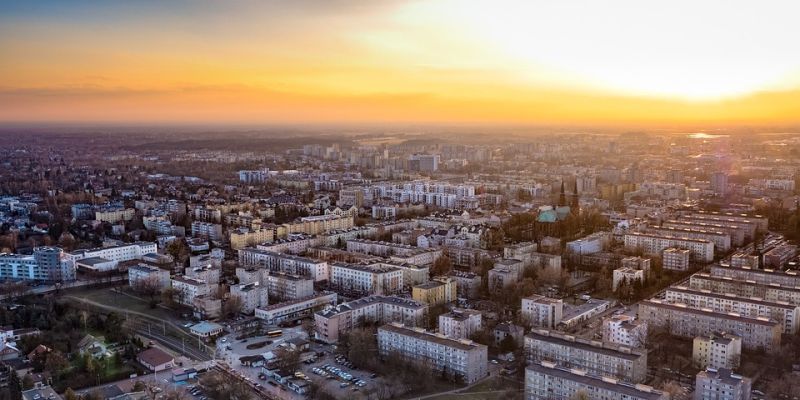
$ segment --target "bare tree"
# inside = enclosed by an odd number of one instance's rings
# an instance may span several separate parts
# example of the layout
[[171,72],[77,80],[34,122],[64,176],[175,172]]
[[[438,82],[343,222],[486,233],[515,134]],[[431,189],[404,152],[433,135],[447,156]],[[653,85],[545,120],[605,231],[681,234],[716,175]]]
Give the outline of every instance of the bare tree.
[[137,280],[132,287],[135,292],[148,297],[150,306],[152,309],[156,306],[158,297],[161,293],[162,288],[158,280],[155,276],[151,276],[146,278]]

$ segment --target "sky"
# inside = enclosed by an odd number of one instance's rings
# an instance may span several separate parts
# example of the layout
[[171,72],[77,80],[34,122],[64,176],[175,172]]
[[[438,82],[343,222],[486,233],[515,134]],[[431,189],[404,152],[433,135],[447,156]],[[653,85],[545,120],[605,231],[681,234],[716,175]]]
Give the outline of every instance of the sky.
[[0,1],[0,122],[223,123],[392,123],[632,125],[771,125],[800,123],[800,54],[798,50],[800,1],[635,1],[371,0],[213,1],[209,0],[135,1]]

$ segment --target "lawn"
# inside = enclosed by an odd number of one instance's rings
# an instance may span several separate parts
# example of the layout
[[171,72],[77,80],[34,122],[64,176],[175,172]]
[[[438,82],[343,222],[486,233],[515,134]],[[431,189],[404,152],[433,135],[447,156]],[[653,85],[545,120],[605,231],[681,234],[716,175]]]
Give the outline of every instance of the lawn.
[[509,379],[493,377],[470,388],[462,392],[431,397],[427,400],[479,400],[483,399],[494,400],[522,398],[523,396],[521,383],[515,382]]

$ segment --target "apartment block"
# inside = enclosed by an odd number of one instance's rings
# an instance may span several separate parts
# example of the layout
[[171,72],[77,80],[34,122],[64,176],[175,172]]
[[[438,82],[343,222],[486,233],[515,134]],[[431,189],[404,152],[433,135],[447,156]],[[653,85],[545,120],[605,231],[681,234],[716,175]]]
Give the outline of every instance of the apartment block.
[[721,277],[729,277],[734,279],[751,281],[762,284],[778,284],[791,287],[800,287],[800,273],[797,271],[784,271],[768,269],[756,269],[745,267],[735,267],[724,264],[714,264],[710,270],[710,275]]
[[734,373],[728,369],[717,369],[709,368],[704,371],[699,372],[696,376],[695,385],[694,400],[750,400],[752,383],[750,379]]
[[472,383],[487,376],[488,372],[487,346],[466,340],[454,340],[438,334],[429,333],[420,328],[411,328],[394,323],[381,326],[378,330],[378,345],[379,353],[383,358],[395,353],[407,361],[424,363],[434,369],[437,374],[443,374],[458,377],[466,383]]
[[668,248],[662,251],[662,265],[663,269],[677,271],[685,271],[689,269],[690,261],[690,250],[686,249],[672,248]]
[[648,254],[658,255],[665,249],[674,247],[690,250],[690,254],[693,259],[700,262],[709,262],[713,261],[714,255],[714,243],[706,240],[666,236],[634,232],[630,233],[624,235],[624,244],[626,251],[634,251],[641,250]]
[[300,275],[295,275],[275,271],[266,276],[267,286],[269,290],[270,297],[279,301],[286,301],[309,297],[314,294],[314,280]]
[[329,264],[324,261],[266,250],[249,248],[245,248],[238,251],[238,258],[240,265],[247,266],[260,266],[272,272],[282,272],[295,275],[300,275],[312,278],[316,282],[330,280]]
[[241,312],[247,314],[251,314],[255,312],[256,308],[259,308],[268,306],[268,288],[260,285],[256,282],[252,283],[232,285],[230,288],[230,297],[239,297],[242,302]]
[[469,339],[473,334],[481,329],[482,325],[482,316],[479,311],[459,308],[453,308],[450,312],[439,315],[438,322],[438,332],[447,337],[453,339]]
[[208,239],[217,242],[222,242],[224,239],[222,225],[208,222],[198,221],[193,221],[191,227],[192,236],[194,237]]
[[336,343],[342,335],[353,329],[368,323],[373,324],[384,324],[392,322],[397,322],[406,326],[415,327],[422,326],[426,321],[428,306],[423,303],[408,299],[390,296],[380,296],[376,295],[362,298],[336,306],[329,307],[314,314],[315,328],[315,337],[328,343]]
[[255,313],[256,318],[262,319],[268,324],[278,324],[285,321],[293,321],[312,316],[315,312],[336,304],[337,300],[337,293],[328,292],[324,292],[305,298],[269,305],[265,307],[256,308]]
[[0,280],[42,281],[43,282],[57,282],[72,281],[76,279],[76,267],[74,259],[60,248],[56,247],[36,247],[31,255],[0,253]]
[[657,227],[647,229],[648,232],[656,235],[681,238],[687,238],[711,241],[714,245],[717,252],[728,252],[731,248],[731,238],[729,234],[721,231],[716,231],[696,229],[683,227]]
[[153,285],[159,289],[162,290],[170,286],[170,271],[146,264],[142,263],[129,267],[128,270],[129,285],[134,288],[146,282],[147,285]]
[[764,317],[747,317],[734,313],[720,313],[709,308],[697,309],[678,303],[673,304],[654,299],[641,302],[639,306],[639,318],[648,323],[650,329],[657,327],[666,328],[673,335],[689,338],[711,334],[718,331],[730,332],[741,337],[744,349],[762,349],[768,352],[778,351],[781,343],[782,324]]
[[232,230],[229,234],[230,245],[232,250],[239,250],[249,246],[255,246],[260,244],[273,242],[276,238],[276,229],[267,228],[253,229],[240,229]]
[[456,281],[457,291],[457,296],[460,298],[470,299],[478,297],[482,283],[482,279],[480,275],[472,272],[468,272],[457,270],[453,270],[446,276]]
[[91,269],[91,266],[100,266],[99,270],[109,270],[116,269],[119,262],[142,259],[145,255],[157,253],[157,244],[149,242],[135,242],[105,247],[82,250],[77,250],[67,254],[76,264],[87,259],[93,259],[91,263],[87,263],[82,267]]
[[665,228],[677,228],[701,231],[707,231],[722,232],[730,236],[732,246],[741,246],[745,244],[746,233],[747,229],[739,226],[728,224],[720,224],[712,222],[691,221],[680,219],[678,220],[669,220],[662,222],[661,226]]
[[800,305],[800,287],[790,286],[786,286],[775,283],[769,284],[757,283],[754,281],[743,280],[726,277],[712,276],[706,273],[697,273],[690,276],[689,287],[694,289],[705,290],[709,290],[716,293],[729,293],[745,297],[758,297],[768,301],[785,302],[794,305]]
[[606,342],[578,338],[574,336],[541,329],[534,329],[524,337],[524,347],[526,356],[530,362],[535,363],[546,361],[552,362],[564,368],[577,368],[596,375],[612,377],[628,382],[639,383],[646,379],[647,363],[647,356],[646,352],[629,347]]
[[412,287],[412,298],[417,301],[430,305],[448,304],[457,300],[457,284],[456,280],[448,277],[437,277],[432,280],[422,285],[417,285]]
[[723,368],[733,370],[739,367],[741,360],[741,353],[742,341],[740,337],[726,332],[715,332],[707,336],[698,336],[693,339],[693,351],[692,356],[694,364],[701,369],[710,368],[718,369]]
[[176,291],[175,296],[176,301],[184,305],[192,306],[195,298],[205,296],[209,296],[216,291],[218,285],[213,285],[199,280],[182,276],[176,276],[171,279],[171,286]]
[[672,303],[682,303],[694,308],[709,308],[717,312],[736,313],[743,316],[756,317],[763,317],[780,322],[784,333],[795,334],[800,326],[800,307],[784,302],[775,302],[753,297],[742,297],[727,293],[722,294],[704,290],[698,290],[682,286],[676,286],[667,289],[665,299]]
[[564,305],[562,300],[550,298],[540,295],[534,295],[521,299],[521,317],[530,327],[535,328],[555,329],[559,324],[563,317],[563,313]]
[[216,267],[212,265],[203,265],[205,266],[187,267],[184,270],[184,276],[204,281],[208,283],[214,284],[218,284],[220,282],[221,272],[222,272],[221,267]]
[[576,395],[585,394],[589,400],[669,400],[669,395],[646,385],[625,383],[614,378],[590,374],[583,370],[563,368],[551,362],[544,361],[540,363],[533,363],[526,367],[525,376],[525,390],[524,399],[531,400],[574,399]]
[[384,295],[398,293],[403,290],[403,273],[401,269],[387,264],[376,264],[364,265],[356,264],[336,263],[331,265],[331,269],[330,287],[339,292],[347,293],[370,294]]
[[602,333],[603,341],[622,345],[630,347],[639,348],[645,346],[648,334],[648,324],[639,320],[632,316],[623,314],[605,318],[603,321],[603,329]]

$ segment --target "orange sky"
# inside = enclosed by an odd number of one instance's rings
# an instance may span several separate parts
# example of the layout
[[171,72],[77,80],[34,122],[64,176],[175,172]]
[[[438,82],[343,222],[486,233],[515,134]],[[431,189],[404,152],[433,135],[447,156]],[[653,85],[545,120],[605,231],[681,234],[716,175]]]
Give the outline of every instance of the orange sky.
[[379,123],[384,122],[626,124],[780,124],[800,121],[800,54],[794,50],[800,30],[792,20],[800,11],[793,2],[758,9],[754,2],[710,2],[703,7],[677,1],[662,9],[626,1],[572,3],[432,0],[410,1],[301,0],[294,2],[237,2],[173,1],[167,6],[159,2],[43,2],[33,6],[0,4],[0,121],[287,123]]

